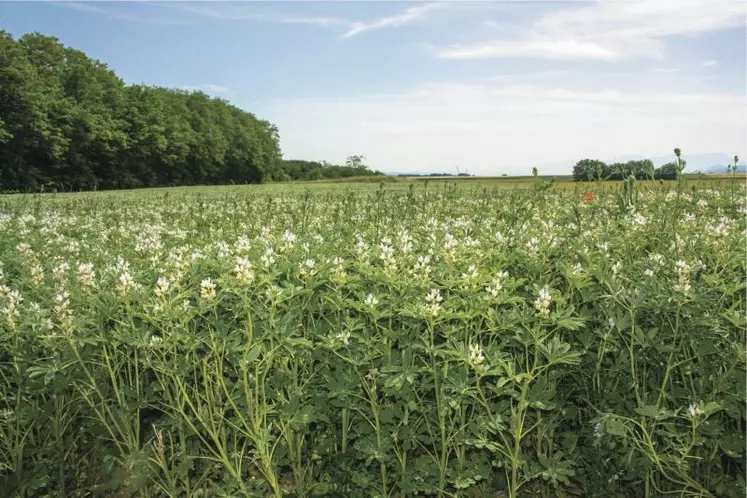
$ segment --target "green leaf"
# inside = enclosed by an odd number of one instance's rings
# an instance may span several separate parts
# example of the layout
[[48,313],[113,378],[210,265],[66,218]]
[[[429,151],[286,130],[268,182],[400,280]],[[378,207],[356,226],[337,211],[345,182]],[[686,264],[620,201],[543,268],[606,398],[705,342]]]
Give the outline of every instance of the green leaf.
[[654,405],[642,405],[642,406],[635,408],[635,412],[645,417],[657,418],[660,411],[658,407]]
[[607,433],[614,436],[625,436],[627,433],[627,428],[626,424],[622,421],[616,418],[607,418],[604,425]]

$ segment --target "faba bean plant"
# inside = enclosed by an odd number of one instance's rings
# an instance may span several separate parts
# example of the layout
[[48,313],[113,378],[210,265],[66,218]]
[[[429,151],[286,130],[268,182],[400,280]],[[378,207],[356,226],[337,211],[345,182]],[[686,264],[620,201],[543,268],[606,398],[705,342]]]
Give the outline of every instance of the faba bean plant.
[[2,496],[33,497],[396,497],[419,496],[458,497],[743,497],[745,493],[745,192],[742,186],[670,186],[642,182],[607,185],[590,194],[583,189],[500,189],[477,183],[322,187],[270,186],[1,197],[0,202],[0,487]]

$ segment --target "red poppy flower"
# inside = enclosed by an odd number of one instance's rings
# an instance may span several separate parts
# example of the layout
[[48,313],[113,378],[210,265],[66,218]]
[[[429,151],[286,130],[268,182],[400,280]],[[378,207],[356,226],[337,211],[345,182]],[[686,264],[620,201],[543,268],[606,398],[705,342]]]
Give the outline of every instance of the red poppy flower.
[[590,202],[595,200],[595,196],[593,192],[586,192],[584,196],[584,201],[586,202]]

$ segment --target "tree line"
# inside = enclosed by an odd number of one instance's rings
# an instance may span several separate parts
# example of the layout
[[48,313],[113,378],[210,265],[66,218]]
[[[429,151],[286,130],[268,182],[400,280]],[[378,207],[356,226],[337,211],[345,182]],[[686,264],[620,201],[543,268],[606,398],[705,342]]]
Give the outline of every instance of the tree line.
[[283,160],[280,165],[279,169],[273,180],[282,181],[296,180],[299,181],[310,181],[341,178],[347,178],[357,176],[383,176],[384,174],[378,171],[371,170],[365,163],[365,158],[359,155],[355,155],[347,158],[345,165],[334,165],[324,161],[296,160]]
[[573,169],[573,181],[622,180],[632,175],[639,180],[650,179],[672,180],[677,178],[678,173],[684,169],[686,162],[678,156],[678,162],[670,162],[656,168],[651,160],[647,159],[607,164],[603,161],[592,159],[584,159],[577,162]]
[[0,30],[0,191],[79,190],[263,182],[372,174],[360,161],[356,164],[336,167],[323,162],[301,167],[297,161],[282,161],[277,126],[222,100],[198,91],[188,91],[144,85],[127,85],[104,64],[60,43],[56,38],[34,33],[15,39],[8,33]]

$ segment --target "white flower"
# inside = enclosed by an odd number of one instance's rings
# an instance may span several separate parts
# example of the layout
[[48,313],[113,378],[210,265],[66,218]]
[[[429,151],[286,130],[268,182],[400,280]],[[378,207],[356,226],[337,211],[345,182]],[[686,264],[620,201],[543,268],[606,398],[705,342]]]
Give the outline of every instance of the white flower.
[[344,264],[345,262],[343,258],[339,257],[335,257],[332,261],[332,273],[333,279],[337,280],[341,280],[345,279],[346,275]]
[[664,258],[661,254],[655,253],[649,255],[649,260],[654,263],[660,265],[664,263]]
[[379,245],[380,253],[379,258],[384,261],[385,264],[392,262],[395,249],[389,245],[383,243]]
[[237,252],[241,252],[244,253],[248,251],[251,247],[251,243],[249,238],[250,237],[242,236],[237,239],[235,246]]
[[346,331],[345,331],[336,335],[336,339],[340,341],[345,345],[349,345],[350,336],[350,332]]
[[0,308],[0,314],[5,316],[6,321],[12,329],[15,325],[15,318],[19,316],[18,306],[23,300],[18,290],[11,290],[6,286],[0,286],[0,296],[5,295],[6,305],[2,308]]
[[157,280],[154,292],[158,297],[164,297],[166,294],[170,286],[170,282],[169,279],[161,275]]
[[654,276],[654,274],[653,270],[649,269],[647,269],[644,271],[644,275],[648,277],[650,277]]
[[93,269],[93,263],[86,263],[84,264],[80,264],[77,269],[77,278],[79,282],[83,287],[88,288],[93,287],[94,283],[95,272]]
[[479,274],[474,264],[470,265],[469,266],[467,272],[463,272],[461,276],[462,276],[463,279],[470,280],[477,278]]
[[62,280],[67,272],[70,268],[69,263],[64,261],[57,264],[52,270],[53,277],[58,280]]
[[64,327],[70,326],[72,322],[72,311],[69,307],[70,303],[69,298],[70,297],[68,292],[64,291],[65,292],[59,293],[55,296],[53,310],[58,319],[59,323]]
[[552,299],[548,287],[544,286],[539,292],[537,299],[535,301],[534,305],[537,310],[539,315],[544,316],[549,315],[549,309]]
[[531,252],[537,252],[539,241],[536,237],[532,237],[527,241],[525,245],[527,249]]
[[312,276],[316,273],[315,266],[315,260],[311,259],[307,259],[299,264],[299,274],[302,276]]
[[411,275],[418,279],[423,280],[427,279],[431,271],[430,263],[431,261],[431,255],[418,255],[417,261],[413,267],[410,271]]
[[281,297],[283,290],[281,287],[276,284],[272,284],[266,289],[265,293],[268,298],[268,299],[273,300],[279,299]]
[[596,441],[598,442],[602,437],[604,433],[603,429],[603,425],[602,421],[598,421],[595,425],[594,428],[593,435]]
[[378,300],[373,294],[369,293],[365,298],[364,300],[364,304],[371,307],[375,307],[379,302]]
[[699,416],[703,413],[701,409],[695,404],[690,404],[688,408],[687,409],[688,414],[690,418],[694,419]]
[[428,315],[437,316],[442,308],[441,304],[443,301],[443,297],[438,289],[432,288],[425,298],[424,310]]
[[683,293],[687,293],[691,290],[690,276],[691,266],[683,260],[678,260],[675,264],[675,268],[677,272],[678,276],[678,280],[673,289],[677,292]]
[[428,294],[426,295],[425,299],[427,303],[434,303],[432,302],[438,303],[443,301],[443,297],[438,289],[432,288]]
[[293,246],[297,240],[297,236],[290,231],[291,230],[286,229],[283,234],[281,238],[282,238],[283,242],[285,242],[287,246]]
[[125,270],[120,274],[118,279],[118,283],[116,287],[117,291],[120,296],[124,296],[129,291],[137,287],[137,285],[134,280],[132,276],[129,272]]
[[275,252],[272,247],[268,247],[265,251],[265,252],[260,258],[260,259],[265,266],[268,267],[275,263]]
[[503,287],[503,281],[508,275],[508,273],[504,271],[499,271],[496,275],[491,282],[491,284],[485,287],[485,291],[487,292],[494,298],[498,297],[499,294]]
[[216,286],[209,277],[201,281],[200,286],[200,295],[201,299],[208,301],[213,301],[216,297]]
[[236,274],[236,278],[243,284],[247,284],[251,283],[254,279],[254,273],[252,269],[252,265],[250,261],[246,258],[240,257],[236,257],[236,264],[234,268],[234,273]]
[[479,365],[483,363],[485,358],[482,349],[477,345],[471,345],[469,349],[468,360],[471,364],[475,366]]
[[612,265],[612,271],[613,277],[616,277],[620,271],[622,267],[622,265],[620,261],[616,262]]

